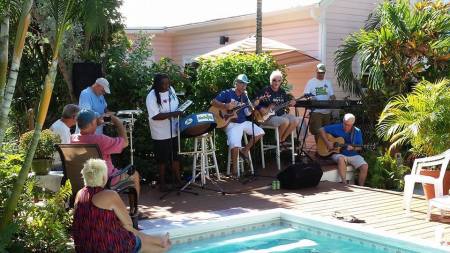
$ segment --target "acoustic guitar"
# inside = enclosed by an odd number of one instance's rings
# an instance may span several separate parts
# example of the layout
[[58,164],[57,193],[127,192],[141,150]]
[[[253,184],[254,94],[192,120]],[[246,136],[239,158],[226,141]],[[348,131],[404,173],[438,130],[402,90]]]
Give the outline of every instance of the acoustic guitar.
[[[253,114],[254,120],[258,122],[258,123],[262,123],[269,119],[271,117],[275,115],[277,111],[286,107],[289,105],[290,101],[285,102],[275,106],[271,105],[268,107],[263,107],[258,110],[255,110]],[[301,99],[306,98],[313,97],[314,95],[310,93],[307,93],[302,96],[294,100],[296,101],[296,102]]]
[[[250,105],[245,103],[238,103],[238,105],[234,108],[230,110],[219,108],[215,106],[211,106],[208,111],[214,115],[214,118],[217,124],[216,128],[225,128],[232,120],[236,119],[238,114],[240,110],[241,110],[251,106]],[[257,100],[270,97],[268,95],[263,96],[256,99]]]
[[364,149],[374,149],[376,145],[372,144],[364,145],[350,144],[346,144],[344,138],[340,137],[334,137],[330,134],[326,134],[327,138],[330,142],[333,142],[333,147],[335,147],[331,150],[328,150],[328,148],[324,140],[320,137],[318,138],[317,145],[317,151],[318,155],[322,157],[326,157],[336,153],[340,153],[344,148],[344,150],[349,146],[357,147],[361,147]]

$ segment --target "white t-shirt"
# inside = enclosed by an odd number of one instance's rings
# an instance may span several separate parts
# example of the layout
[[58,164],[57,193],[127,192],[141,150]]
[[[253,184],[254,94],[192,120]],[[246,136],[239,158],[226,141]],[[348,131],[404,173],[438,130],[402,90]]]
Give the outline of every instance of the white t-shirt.
[[[314,95],[312,99],[321,101],[330,99],[330,96],[334,95],[333,87],[330,81],[328,80],[322,79],[324,80],[318,80],[317,78],[313,78],[308,81],[308,82],[305,88],[304,93],[310,93]],[[318,112],[323,114],[327,114],[331,112],[331,110],[329,109],[315,109],[314,112]]]
[[70,144],[70,135],[71,137],[70,129],[65,123],[60,120],[62,119],[59,119],[53,123],[50,127],[50,130],[55,133],[59,135],[61,139],[61,144]]
[[[153,120],[152,118],[160,113],[164,113],[173,112],[178,108],[179,102],[174,90],[171,86],[168,92],[159,93],[161,100],[161,106],[157,104],[157,100],[156,98],[155,91],[152,89],[147,96],[146,100],[146,104],[148,112],[149,118],[149,122],[151,133],[152,139],[161,140],[170,139],[171,135],[170,128],[170,119],[160,120]],[[172,118],[172,137],[177,137],[177,131],[176,127],[178,122],[177,118]],[[169,94],[170,96],[170,109],[169,106]]]

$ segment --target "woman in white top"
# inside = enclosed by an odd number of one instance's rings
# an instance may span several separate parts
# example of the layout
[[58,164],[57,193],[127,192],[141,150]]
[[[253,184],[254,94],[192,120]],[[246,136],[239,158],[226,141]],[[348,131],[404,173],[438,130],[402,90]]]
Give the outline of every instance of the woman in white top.
[[174,90],[170,85],[169,77],[165,74],[155,74],[152,88],[146,98],[146,104],[149,116],[149,121],[154,150],[159,169],[160,183],[160,191],[166,191],[167,189],[165,182],[165,168],[171,163],[172,170],[175,176],[176,182],[177,185],[181,186],[179,157],[177,152],[178,150],[177,133],[176,129],[177,117],[183,113],[175,110],[178,108],[179,102]]

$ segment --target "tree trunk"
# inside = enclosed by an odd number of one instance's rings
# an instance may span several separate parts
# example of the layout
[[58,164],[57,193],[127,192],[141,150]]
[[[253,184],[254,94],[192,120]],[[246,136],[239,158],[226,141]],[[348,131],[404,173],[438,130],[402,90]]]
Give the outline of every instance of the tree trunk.
[[257,0],[257,8],[256,27],[256,54],[258,54],[262,53],[262,0]]
[[64,59],[60,56],[58,56],[58,62],[59,62],[58,66],[60,71],[67,86],[71,102],[76,104],[78,103],[78,99],[75,96],[73,89],[72,79],[72,75],[70,71],[65,63]]
[[[56,32],[53,50],[52,61],[45,79],[43,92],[42,91],[36,119],[35,129],[32,141],[26,155],[25,160],[22,166],[17,179],[14,183],[12,193],[6,201],[4,206],[3,215],[0,220],[0,233],[4,233],[13,219],[13,215],[18,203],[26,179],[27,179],[31,164],[38,142],[48,110],[49,105],[57,72],[58,58],[64,32],[68,27],[69,21],[65,20],[56,26]],[[74,1],[66,0],[67,5],[65,9],[64,17],[73,11]]]
[[8,116],[10,109],[10,107],[14,93],[20,66],[23,51],[28,29],[30,22],[31,16],[30,12],[33,1],[32,0],[28,0],[23,3],[23,7],[21,13],[20,20],[17,29],[12,60],[8,79],[8,83],[4,89],[4,93],[3,98],[0,105],[0,147],[2,147],[3,142],[6,129],[8,121]]
[[4,90],[6,83],[8,64],[8,58],[9,36],[9,23],[10,19],[9,14],[10,13],[9,8],[9,4],[7,4],[7,10],[5,10],[5,14],[4,18],[0,21],[0,105],[2,101],[4,94]]

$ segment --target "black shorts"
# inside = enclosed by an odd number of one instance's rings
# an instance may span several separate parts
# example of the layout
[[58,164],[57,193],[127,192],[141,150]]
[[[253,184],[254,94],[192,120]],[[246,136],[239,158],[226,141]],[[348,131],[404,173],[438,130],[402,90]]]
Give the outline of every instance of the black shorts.
[[[159,164],[164,163],[168,163],[171,159],[171,155],[173,152],[173,160],[175,161],[179,161],[178,150],[178,141],[177,137],[175,137],[171,139],[159,140],[153,140],[153,146],[156,158],[157,163]],[[171,142],[172,144],[172,149],[171,146]]]

